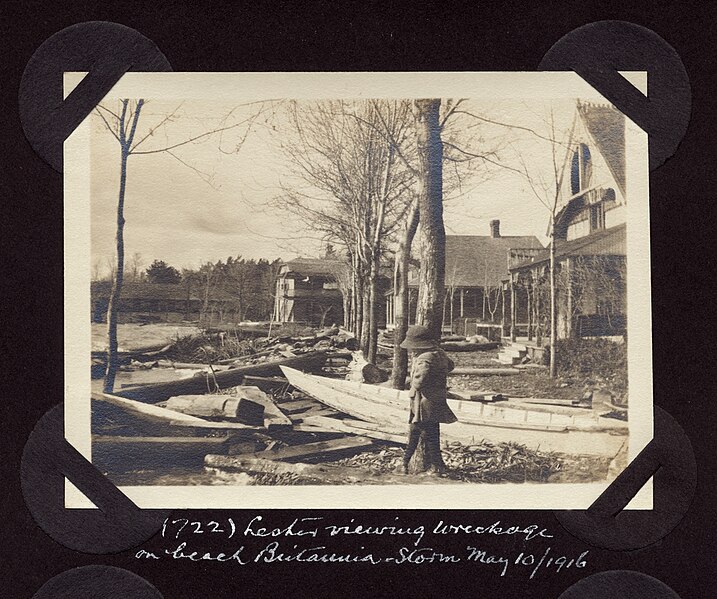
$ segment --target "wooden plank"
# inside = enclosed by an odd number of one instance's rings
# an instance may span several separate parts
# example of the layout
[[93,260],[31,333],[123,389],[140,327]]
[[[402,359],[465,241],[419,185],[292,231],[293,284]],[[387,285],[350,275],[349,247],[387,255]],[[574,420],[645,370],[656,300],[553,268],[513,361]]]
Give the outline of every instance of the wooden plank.
[[277,475],[292,475],[302,480],[317,484],[348,484],[377,485],[396,484],[400,485],[439,484],[455,484],[459,482],[451,479],[425,475],[409,475],[373,472],[365,469],[327,464],[288,463],[258,458],[246,458],[240,459],[236,456],[227,456],[210,454],[205,457],[204,465],[208,467],[230,470],[235,470],[252,473],[261,473]]
[[240,385],[245,375],[272,376],[281,374],[280,365],[293,365],[300,370],[312,371],[319,370],[326,361],[326,353],[317,351],[296,357],[244,366],[219,372],[215,374],[199,372],[193,376],[175,381],[170,381],[150,384],[124,389],[120,393],[122,397],[146,403],[155,403],[176,395],[186,395],[206,393],[216,387],[225,388]]
[[315,442],[294,446],[283,447],[276,450],[267,450],[255,453],[238,455],[233,457],[239,460],[247,458],[255,459],[260,458],[264,459],[279,460],[324,456],[337,452],[343,452],[349,450],[358,450],[368,448],[374,445],[372,439],[365,437],[356,436]]
[[229,367],[215,364],[214,365],[199,363],[192,363],[176,362],[169,360],[163,359],[157,361],[157,366],[161,368],[188,369],[209,370],[213,369],[216,371],[220,371],[227,370]]
[[205,429],[247,431],[266,431],[264,427],[252,426],[236,422],[213,422],[197,417],[154,405],[143,403],[110,394],[92,392],[91,396],[92,400],[105,402],[115,406],[130,414],[142,420],[174,427],[185,427],[199,429]]
[[198,417],[173,411],[166,408],[140,402],[111,394],[94,392],[90,395],[93,400],[105,402],[116,406],[126,411],[131,412],[140,417],[154,421],[167,423],[174,422],[185,422],[200,425],[208,421]]

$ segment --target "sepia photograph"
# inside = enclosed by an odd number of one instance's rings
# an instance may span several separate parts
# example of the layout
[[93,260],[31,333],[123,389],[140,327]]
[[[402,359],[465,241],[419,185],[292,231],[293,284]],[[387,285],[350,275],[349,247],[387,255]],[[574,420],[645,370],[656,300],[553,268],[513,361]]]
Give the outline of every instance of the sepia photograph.
[[[575,73],[127,73],[65,142],[65,424],[67,439],[134,502],[143,508],[301,508],[586,509],[652,438],[652,390],[647,135]],[[68,482],[67,507],[95,507]],[[627,507],[651,509],[651,489],[648,484]],[[626,79],[646,94],[645,73],[623,73]],[[82,80],[83,73],[65,74],[66,95]]]

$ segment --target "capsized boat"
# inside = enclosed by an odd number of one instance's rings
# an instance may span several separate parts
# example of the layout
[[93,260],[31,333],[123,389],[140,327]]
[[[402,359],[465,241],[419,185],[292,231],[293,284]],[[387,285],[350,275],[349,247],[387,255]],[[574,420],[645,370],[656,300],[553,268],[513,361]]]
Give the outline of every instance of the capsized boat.
[[[628,438],[627,422],[602,417],[592,410],[563,407],[537,407],[527,403],[509,402],[484,403],[464,400],[448,399],[448,404],[458,418],[458,422],[441,426],[442,438],[451,441],[458,441],[467,445],[479,443],[484,440],[495,443],[508,442],[518,443],[534,449],[570,454],[614,457]],[[327,406],[364,421],[384,425],[388,428],[407,427],[409,400],[408,392],[379,386],[306,374],[287,366],[281,366],[282,371],[291,384]]]

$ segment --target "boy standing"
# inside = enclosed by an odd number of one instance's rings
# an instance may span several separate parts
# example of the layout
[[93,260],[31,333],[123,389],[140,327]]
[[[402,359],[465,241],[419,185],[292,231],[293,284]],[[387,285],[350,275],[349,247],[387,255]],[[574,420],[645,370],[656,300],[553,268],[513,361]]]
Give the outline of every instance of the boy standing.
[[454,367],[454,363],[439,346],[438,340],[434,339],[425,326],[416,325],[409,328],[406,337],[400,346],[412,352],[412,365],[411,370],[409,431],[408,442],[403,462],[403,471],[407,472],[409,463],[418,445],[421,433],[425,433],[427,458],[429,469],[439,474],[445,473],[446,467],[441,455],[440,444],[440,423],[452,423],[458,419],[447,404],[447,375]]

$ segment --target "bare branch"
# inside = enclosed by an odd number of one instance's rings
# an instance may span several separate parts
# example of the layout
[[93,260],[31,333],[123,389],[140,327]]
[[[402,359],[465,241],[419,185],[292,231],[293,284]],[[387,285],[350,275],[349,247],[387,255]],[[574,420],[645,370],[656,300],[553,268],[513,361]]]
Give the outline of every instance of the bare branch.
[[119,137],[115,131],[102,113],[98,110],[99,106],[95,108],[96,113],[98,114],[103,121],[107,129],[120,144],[122,143]]
[[176,113],[181,107],[183,105],[183,101],[181,104],[174,109],[174,110],[155,126],[150,128],[148,133],[135,144],[129,151],[132,152],[141,144],[148,138],[153,135],[155,131],[165,123],[172,119]]
[[499,121],[475,114],[471,112],[463,110],[457,110],[453,113],[460,114],[464,114],[478,120],[488,123],[501,126],[508,128],[522,130],[528,132],[541,139],[560,145],[565,145],[565,143],[552,137],[545,136],[529,127],[503,122]]
[[199,178],[210,186],[214,189],[219,189],[213,184],[211,176],[201,171],[195,167],[183,160],[173,152],[170,150],[166,150],[167,154],[168,154],[174,158],[183,165],[193,171]]
[[167,147],[141,151],[132,151],[131,154],[140,155],[158,153],[163,152],[177,148],[210,136],[221,132],[233,129],[245,124],[245,123],[250,121],[257,116],[254,116],[250,118],[231,125],[211,130],[185,140],[168,146]]

